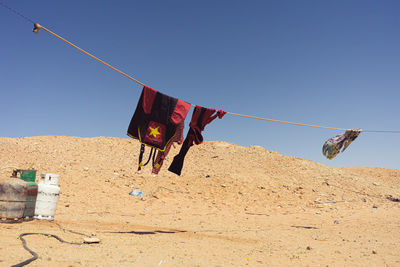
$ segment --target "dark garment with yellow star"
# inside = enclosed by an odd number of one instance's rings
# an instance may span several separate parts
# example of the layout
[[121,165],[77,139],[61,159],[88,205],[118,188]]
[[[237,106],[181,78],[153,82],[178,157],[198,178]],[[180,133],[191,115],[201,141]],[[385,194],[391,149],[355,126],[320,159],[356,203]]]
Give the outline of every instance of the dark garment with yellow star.
[[191,106],[190,104],[183,101],[161,93],[149,87],[144,86],[134,114],[128,128],[127,134],[131,137],[139,140],[142,144],[141,152],[139,156],[139,170],[142,165],[143,167],[142,159],[144,151],[144,144],[158,150],[164,152],[168,144],[173,141],[178,125],[183,123]]
[[184,121],[190,108],[190,104],[183,101],[161,93],[149,87],[145,86],[143,90],[134,114],[129,125],[127,133],[130,137],[138,139],[141,143],[155,148],[161,151],[165,150],[167,144],[171,141],[175,134],[178,125]]

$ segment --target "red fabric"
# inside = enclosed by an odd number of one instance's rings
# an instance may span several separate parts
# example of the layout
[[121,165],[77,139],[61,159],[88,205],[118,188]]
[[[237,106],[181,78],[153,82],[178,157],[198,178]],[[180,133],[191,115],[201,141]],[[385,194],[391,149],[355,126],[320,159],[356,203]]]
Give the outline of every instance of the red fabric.
[[221,118],[227,113],[221,110],[215,113],[215,109],[211,109],[203,108],[199,106],[196,106],[193,112],[189,131],[183,144],[178,155],[176,155],[168,170],[178,175],[180,175],[183,167],[184,159],[189,149],[195,143],[200,145],[203,141],[203,137],[201,133],[204,129],[206,125],[213,121],[217,117]]
[[201,115],[202,107],[200,106],[196,106],[190,123],[190,126],[193,131],[193,135],[189,133],[187,137],[189,142],[189,145],[192,146],[193,142],[198,145],[202,143],[203,141],[203,137],[201,133],[204,129],[206,125],[210,123],[217,117],[220,119],[227,113],[224,111],[220,110],[215,114],[213,113],[217,110],[213,109],[205,108],[206,110],[204,111],[201,123],[199,124],[199,116]]
[[[168,157],[167,156],[174,142],[181,144],[183,143],[183,138],[184,122],[180,123],[182,124],[177,125],[177,128],[176,133],[173,139],[170,143],[168,143],[164,152],[164,157]],[[155,162],[159,164],[159,168],[155,168],[153,165],[152,173],[154,174],[158,174],[163,164],[164,160],[165,159],[161,159],[162,153],[159,151],[158,151]]]
[[218,118],[220,119],[228,112],[226,112],[222,110],[218,110],[217,113]]
[[160,145],[162,144],[166,129],[166,126],[163,124],[157,122],[151,121],[150,122],[148,125],[148,127],[144,140],[147,144],[148,143],[156,145]]
[[150,87],[146,86],[144,86],[143,91],[143,109],[146,114],[150,114],[152,110],[153,103],[157,93],[157,91]]
[[177,125],[178,124],[183,123],[186,117],[186,116],[190,109],[191,105],[188,103],[184,101],[178,99],[176,106],[173,113],[171,117],[171,122]]
[[198,122],[200,114],[201,114],[201,108],[200,106],[196,106],[193,112],[191,120],[189,125],[191,128],[196,127],[197,127]]

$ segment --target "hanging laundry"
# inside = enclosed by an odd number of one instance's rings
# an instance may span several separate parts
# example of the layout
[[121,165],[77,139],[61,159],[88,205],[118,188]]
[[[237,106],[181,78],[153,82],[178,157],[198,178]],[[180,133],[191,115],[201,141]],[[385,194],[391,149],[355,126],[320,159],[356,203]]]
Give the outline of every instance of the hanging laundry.
[[323,155],[325,155],[328,159],[332,159],[336,157],[338,153],[345,151],[345,150],[359,135],[362,131],[361,129],[350,129],[352,130],[348,130],[343,134],[338,135],[331,138],[325,142],[322,149]]
[[210,109],[199,106],[196,106],[193,112],[189,131],[181,148],[179,154],[175,156],[169,170],[170,171],[178,175],[180,175],[183,167],[184,159],[189,149],[194,143],[198,145],[203,142],[203,137],[201,133],[204,129],[206,125],[210,123],[217,117],[220,119],[227,113],[221,110],[217,111],[217,113],[215,109]]
[[[155,161],[155,150],[161,151],[160,160],[164,160],[166,147],[172,142],[177,131],[178,125],[183,124],[191,105],[188,103],[178,99],[168,96],[157,91],[150,87],[144,86],[137,106],[128,128],[127,134],[131,137],[139,140],[142,144],[139,157],[139,170],[150,161],[152,155],[153,153],[153,165],[157,164]],[[142,161],[145,149],[145,145],[152,147],[149,158],[145,164]]]
[[161,151],[158,151],[155,161],[156,162],[153,167],[152,171],[152,175],[153,174],[157,175],[159,172],[163,164],[165,156],[166,158],[168,154],[170,150],[170,149],[174,142],[178,143],[180,146],[183,142],[183,134],[184,124],[183,122],[177,126],[176,134],[175,135],[172,141],[168,143],[165,150],[163,155]]

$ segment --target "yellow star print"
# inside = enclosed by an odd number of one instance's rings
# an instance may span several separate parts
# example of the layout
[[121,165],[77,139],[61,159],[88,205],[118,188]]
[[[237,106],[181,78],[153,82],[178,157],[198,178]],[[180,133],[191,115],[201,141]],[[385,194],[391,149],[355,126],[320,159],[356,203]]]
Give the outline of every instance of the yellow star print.
[[158,132],[159,127],[159,126],[155,128],[149,127],[150,131],[149,136],[151,136],[151,135],[155,137],[156,139],[158,134],[159,136],[160,134],[159,130]]

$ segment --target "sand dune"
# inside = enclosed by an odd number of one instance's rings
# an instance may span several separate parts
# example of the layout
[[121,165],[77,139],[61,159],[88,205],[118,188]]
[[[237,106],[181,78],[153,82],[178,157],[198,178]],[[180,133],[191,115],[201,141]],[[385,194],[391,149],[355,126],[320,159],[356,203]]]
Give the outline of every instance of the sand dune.
[[[20,168],[34,168],[40,173],[56,173],[60,175],[61,194],[54,222],[32,221],[19,224],[0,224],[0,266],[10,266],[31,257],[17,238],[23,232],[41,232],[55,234],[69,241],[81,242],[84,235],[94,235],[102,240],[100,244],[76,246],[60,243],[56,240],[41,236],[27,237],[29,247],[41,256],[31,266],[281,266],[396,266],[400,264],[400,251],[398,247],[400,220],[399,203],[392,200],[400,197],[400,170],[364,167],[334,168],[303,159],[282,155],[257,146],[244,147],[224,142],[208,142],[191,148],[186,158],[182,176],[176,176],[167,170],[173,156],[179,151],[179,147],[172,149],[159,175],[152,178],[150,167],[145,167],[140,173],[136,171],[139,146],[137,140],[106,137],[86,138],[54,136],[19,138],[0,138],[0,166],[16,166]],[[144,198],[129,196],[134,188],[144,192]],[[1,177],[9,176],[11,169],[0,170]]]

